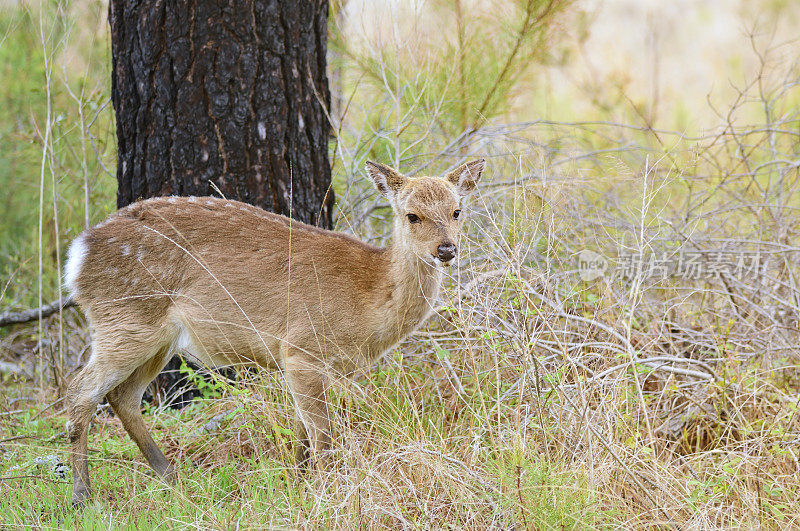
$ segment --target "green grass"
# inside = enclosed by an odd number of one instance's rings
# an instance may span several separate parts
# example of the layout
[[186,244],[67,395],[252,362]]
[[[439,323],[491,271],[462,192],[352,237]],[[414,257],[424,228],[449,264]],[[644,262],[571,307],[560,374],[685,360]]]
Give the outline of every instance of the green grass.
[[4,524],[56,528],[72,527],[83,528],[110,527],[116,529],[142,529],[188,525],[211,527],[228,527],[243,519],[255,524],[254,515],[260,515],[265,526],[285,524],[282,519],[291,515],[290,500],[304,498],[302,477],[268,455],[258,456],[233,455],[199,463],[192,462],[202,451],[219,444],[225,433],[198,436],[190,427],[195,416],[203,410],[196,404],[180,412],[161,410],[157,421],[148,413],[147,424],[153,424],[157,439],[159,433],[169,432],[170,439],[181,439],[181,444],[194,447],[195,453],[182,456],[177,463],[179,480],[177,486],[168,486],[152,476],[138,449],[112,417],[100,416],[90,432],[90,459],[93,484],[96,494],[84,513],[73,510],[70,503],[71,477],[61,480],[46,466],[33,464],[35,458],[52,454],[66,461],[66,442],[63,432],[64,417],[58,414],[31,421],[38,414],[32,409],[5,423],[5,427],[23,438],[4,444],[4,459],[0,475],[10,490],[0,501],[0,518]]
[[[337,444],[341,461],[331,469],[319,471],[297,469],[291,457],[291,431],[277,427],[263,416],[263,409],[273,407],[280,421],[282,404],[257,403],[238,407],[217,433],[200,433],[197,427],[219,410],[218,402],[198,401],[180,411],[148,407],[144,416],[157,441],[177,465],[178,483],[169,487],[153,476],[138,450],[113,416],[98,414],[90,432],[90,467],[94,496],[83,513],[70,507],[71,477],[58,478],[49,465],[36,465],[34,459],[53,455],[62,461],[68,460],[63,416],[36,406],[2,418],[0,520],[6,525],[52,529],[71,528],[152,529],[182,527],[214,528],[259,527],[350,527],[360,520],[351,510],[366,510],[373,496],[390,495],[399,513],[371,514],[367,521],[393,526],[402,521],[421,527],[492,521],[521,528],[578,528],[599,524],[602,512],[583,479],[561,465],[528,453],[520,445],[483,454],[472,478],[446,457],[462,453],[461,438],[452,434],[441,438],[433,424],[447,424],[445,412],[425,411],[424,419],[433,421],[420,423],[403,393],[378,385],[369,391],[369,404],[349,396],[353,408],[370,408],[372,428],[355,414],[351,434],[356,434],[360,453],[375,454],[360,463],[350,441]],[[411,457],[413,467],[402,459],[388,466],[381,454],[418,445],[428,452]],[[358,490],[357,482],[369,483],[369,476],[378,477],[379,491]],[[383,372],[389,378],[402,378],[402,369]],[[431,512],[431,506],[445,499],[451,502]],[[462,430],[475,430],[465,415]],[[417,490],[418,482],[435,488]],[[491,440],[480,443],[484,453]]]

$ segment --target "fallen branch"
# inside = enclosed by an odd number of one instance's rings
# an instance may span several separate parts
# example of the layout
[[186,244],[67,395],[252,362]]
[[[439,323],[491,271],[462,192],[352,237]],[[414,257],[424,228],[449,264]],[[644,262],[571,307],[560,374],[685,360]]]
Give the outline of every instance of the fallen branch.
[[64,309],[75,306],[75,303],[72,298],[68,296],[63,299],[60,304],[58,300],[45,305],[41,307],[17,312],[5,312],[0,315],[0,326],[6,326],[29,322],[41,318],[45,318]]

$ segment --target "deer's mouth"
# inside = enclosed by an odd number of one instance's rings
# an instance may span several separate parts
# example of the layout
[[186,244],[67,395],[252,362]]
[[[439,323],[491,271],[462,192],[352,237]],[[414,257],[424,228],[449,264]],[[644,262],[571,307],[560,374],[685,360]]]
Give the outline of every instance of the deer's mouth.
[[450,259],[446,261],[441,260],[439,257],[434,255],[433,257],[432,255],[432,260],[435,266],[448,267],[455,261],[455,258]]

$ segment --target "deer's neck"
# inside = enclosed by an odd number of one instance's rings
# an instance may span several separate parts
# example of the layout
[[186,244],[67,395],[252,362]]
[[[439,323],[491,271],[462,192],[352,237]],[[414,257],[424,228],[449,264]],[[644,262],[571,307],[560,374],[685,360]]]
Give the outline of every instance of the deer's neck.
[[385,336],[390,346],[403,338],[419,326],[431,313],[439,293],[442,276],[440,269],[425,262],[410,252],[400,243],[395,243],[386,251],[389,255],[389,275],[387,287],[390,291],[387,304]]

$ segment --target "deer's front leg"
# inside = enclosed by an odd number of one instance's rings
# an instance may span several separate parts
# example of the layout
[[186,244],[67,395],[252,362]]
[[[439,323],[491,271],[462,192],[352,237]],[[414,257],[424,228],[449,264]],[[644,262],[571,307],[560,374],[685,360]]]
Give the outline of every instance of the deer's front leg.
[[293,397],[296,411],[296,422],[295,431],[302,444],[298,448],[297,458],[299,462],[305,462],[309,456],[319,463],[326,460],[325,451],[330,448],[331,438],[331,425],[326,395],[326,382],[325,367],[321,360],[308,353],[295,351],[290,351],[285,360],[284,368],[288,387]]

